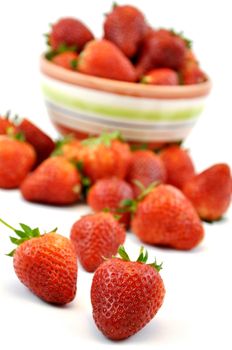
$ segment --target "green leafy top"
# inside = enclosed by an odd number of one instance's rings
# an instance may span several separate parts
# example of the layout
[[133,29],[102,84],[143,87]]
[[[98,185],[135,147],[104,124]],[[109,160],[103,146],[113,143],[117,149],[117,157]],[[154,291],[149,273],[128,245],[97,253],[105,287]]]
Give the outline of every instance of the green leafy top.
[[[141,246],[139,256],[137,260],[135,261],[144,264],[146,264],[148,259],[148,253],[146,249],[145,251],[143,246]],[[121,259],[125,261],[131,261],[128,254],[127,253],[124,247],[124,246],[120,245],[118,249],[118,253]],[[149,264],[148,265],[152,267],[158,271],[159,272],[162,268],[162,264],[164,263],[158,264],[155,258],[155,260],[153,263]]]
[[140,195],[135,199],[125,199],[121,201],[118,210],[119,213],[127,212],[131,212],[133,214],[136,212],[138,204],[141,201],[159,184],[159,181],[155,181],[151,183],[148,187],[144,188],[146,187],[140,182],[141,181],[135,180],[133,182],[141,191]]
[[187,48],[191,49],[192,47],[193,42],[192,40],[187,38],[184,36],[184,32],[182,31],[178,32],[176,31],[172,28],[171,30],[170,28],[170,32],[174,35],[179,36],[185,43]]
[[90,147],[95,147],[101,144],[106,145],[104,146],[110,147],[113,140],[122,140],[122,137],[120,132],[119,131],[115,131],[110,133],[103,132],[100,136],[96,137],[91,137],[82,141],[82,145]]
[[[78,48],[75,45],[71,46],[66,45],[68,44],[63,43],[62,42],[56,50],[50,49],[45,53],[45,58],[49,60],[51,60],[57,55],[68,51],[75,52],[76,52]],[[45,35],[46,37],[48,36],[46,35]]]
[[55,148],[51,155],[51,156],[55,156],[62,155],[63,153],[62,147],[66,144],[70,143],[73,139],[74,141],[74,136],[71,134],[69,134],[67,135],[62,138],[57,139],[55,143]]
[[[15,233],[17,237],[10,236],[10,238],[11,242],[17,246],[18,246],[24,242],[31,239],[31,238],[40,237],[41,235],[38,227],[33,229],[29,227],[29,226],[22,223],[19,224],[22,230],[19,230],[14,228],[3,220],[3,219],[0,218],[0,222],[10,229]],[[7,255],[12,257],[13,256],[16,249],[14,249],[8,254]],[[56,232],[57,228],[53,229],[55,230],[49,231],[52,232]]]

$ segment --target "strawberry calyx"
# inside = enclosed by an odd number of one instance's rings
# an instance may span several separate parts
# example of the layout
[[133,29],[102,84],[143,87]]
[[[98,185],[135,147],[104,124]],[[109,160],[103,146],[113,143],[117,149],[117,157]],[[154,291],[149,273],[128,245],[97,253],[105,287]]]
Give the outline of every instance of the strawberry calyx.
[[103,132],[100,136],[96,137],[91,137],[82,141],[81,142],[82,145],[89,147],[95,147],[99,145],[105,145],[106,147],[110,147],[113,140],[118,140],[122,141],[123,139],[121,133],[118,131],[114,131],[110,133]]
[[71,59],[70,66],[73,70],[76,70],[78,65],[78,60],[77,59],[73,59],[72,61]]
[[[156,259],[156,257],[154,262],[150,264],[147,264],[148,257],[148,253],[146,249],[145,250],[143,246],[141,246],[139,254],[139,256],[136,261],[136,262],[149,265],[150,266],[155,269],[159,272],[162,268],[163,263],[159,264],[157,263]],[[131,261],[130,258],[125,249],[124,246],[120,245],[118,249],[118,253],[120,257],[123,261]]]
[[170,30],[170,32],[174,35],[180,37],[185,43],[187,48],[190,49],[192,48],[193,41],[192,40],[187,38],[184,36],[184,32],[182,31],[178,32],[173,29],[172,27]]
[[85,177],[84,170],[84,165],[82,161],[73,161],[73,163],[76,167],[79,173],[81,178],[81,182],[83,190],[84,197],[85,196],[86,196],[89,189],[92,183],[90,178],[86,176]]
[[133,151],[142,150],[147,150],[148,148],[148,144],[146,143],[142,143],[140,144],[134,144],[130,145],[130,148],[133,153]]
[[141,77],[140,82],[140,83],[145,84],[149,84],[151,81],[150,77],[146,75],[145,75]]
[[68,134],[61,138],[58,138],[55,143],[55,147],[53,151],[50,156],[56,156],[63,155],[63,152],[62,147],[67,144],[74,140],[74,136],[72,134]]
[[101,210],[101,211],[105,213],[111,213],[114,218],[116,221],[120,220],[122,216],[120,215],[117,209],[116,210],[113,214],[112,211],[109,207],[106,207]]
[[[17,237],[10,236],[10,238],[11,242],[17,246],[18,246],[26,241],[31,239],[34,238],[39,237],[42,235],[41,234],[38,227],[37,227],[33,229],[27,225],[22,223],[19,224],[21,228],[21,230],[16,229],[9,224],[4,221],[4,220],[0,218],[0,222],[4,225],[10,229],[15,233]],[[6,254],[6,255],[11,257],[13,256],[16,249],[15,247],[10,253]],[[56,228],[51,231],[48,232],[56,232],[57,228]]]
[[133,180],[134,183],[141,191],[140,195],[135,199],[125,199],[121,201],[119,206],[118,211],[120,213],[126,212],[130,212],[133,214],[136,212],[138,204],[141,201],[160,183],[159,181],[155,181],[151,183],[148,187],[145,187],[140,181],[136,180]]
[[55,50],[49,49],[45,54],[45,58],[49,60],[51,60],[57,55],[66,52],[70,51],[72,52],[76,52],[78,48],[77,47],[76,45],[70,46],[66,45],[65,43],[61,43],[57,49]]

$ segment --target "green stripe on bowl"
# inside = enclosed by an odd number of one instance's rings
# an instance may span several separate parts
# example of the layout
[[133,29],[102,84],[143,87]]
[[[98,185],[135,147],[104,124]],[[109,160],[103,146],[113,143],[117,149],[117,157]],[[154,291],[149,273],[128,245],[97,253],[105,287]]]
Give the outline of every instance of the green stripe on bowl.
[[140,110],[114,106],[108,106],[85,101],[79,99],[60,92],[44,84],[42,86],[42,90],[46,98],[47,98],[51,101],[73,109],[86,112],[91,112],[99,114],[108,117],[115,117],[123,119],[143,120],[152,121],[175,121],[188,120],[199,115],[202,111],[204,107],[202,105],[182,110],[165,110],[161,111],[147,110]]

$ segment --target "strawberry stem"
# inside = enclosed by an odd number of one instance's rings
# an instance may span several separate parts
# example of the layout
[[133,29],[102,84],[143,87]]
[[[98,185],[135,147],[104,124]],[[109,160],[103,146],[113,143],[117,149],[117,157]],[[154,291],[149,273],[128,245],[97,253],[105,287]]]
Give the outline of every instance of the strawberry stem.
[[10,229],[14,231],[16,230],[11,226],[11,225],[7,223],[2,219],[0,217],[0,222]]
[[[144,199],[156,186],[161,182],[159,181],[155,181],[151,183],[151,185],[150,183],[148,187],[144,188],[144,185],[143,187],[144,189],[138,197],[137,200],[140,201]],[[139,187],[141,188],[142,183]],[[137,187],[138,185],[138,180],[137,182]]]
[[[35,229],[30,228],[29,226],[22,223],[19,224],[22,230],[20,230],[16,229],[9,224],[4,221],[4,220],[0,218],[0,222],[4,225],[10,229],[15,233],[17,237],[10,236],[10,238],[11,242],[17,246],[18,246],[24,242],[33,238],[41,236],[40,232],[38,228],[33,228]],[[15,249],[8,254],[6,255],[11,257],[14,255]],[[56,229],[52,231],[53,232],[57,231],[56,230]]]

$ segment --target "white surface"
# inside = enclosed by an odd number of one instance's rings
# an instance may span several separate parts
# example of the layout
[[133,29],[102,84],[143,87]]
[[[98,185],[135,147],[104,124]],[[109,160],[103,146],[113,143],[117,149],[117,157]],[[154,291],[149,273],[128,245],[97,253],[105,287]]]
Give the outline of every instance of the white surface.
[[[66,307],[60,308],[47,305],[31,294],[24,286],[19,283],[13,271],[12,260],[4,255],[12,248],[7,236],[10,231],[0,226],[0,349],[7,349],[65,349],[91,345],[98,349],[112,348],[118,345],[123,348],[134,348],[141,346],[158,350],[177,349],[213,348],[232,349],[231,334],[231,282],[232,211],[230,210],[224,222],[209,225],[205,224],[206,236],[201,246],[192,252],[179,252],[148,247],[151,259],[155,256],[165,264],[162,273],[167,292],[164,304],[157,316],[144,330],[127,340],[119,343],[113,343],[104,338],[96,328],[92,319],[89,293],[92,276],[79,268],[78,289],[75,301]],[[214,87],[205,112],[186,142],[199,171],[216,162],[228,162],[232,167],[231,145],[231,64],[232,60],[230,2],[225,0],[219,2],[178,0],[174,1],[134,1],[129,2],[138,5],[145,10],[150,23],[156,26],[174,27],[178,30],[184,29],[185,33],[194,40],[194,48],[204,68],[213,79]],[[47,24],[62,16],[71,15],[81,18],[97,33],[101,33],[100,24],[102,20],[102,13],[108,11],[111,2],[106,0],[96,1],[48,1],[44,2],[8,0],[0,3],[0,40],[1,44],[0,67],[0,112],[4,112],[8,109],[29,117],[55,137],[56,133],[48,120],[39,89],[38,58],[44,46],[41,34],[47,31]],[[23,202],[18,191],[0,191],[0,216],[16,226],[18,222],[24,222],[45,230],[58,226],[60,233],[68,236],[71,225],[86,209],[79,206],[68,208],[54,208],[46,206],[34,205]],[[128,234],[126,246],[131,255],[135,257],[140,243],[133,235]]]

